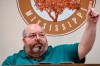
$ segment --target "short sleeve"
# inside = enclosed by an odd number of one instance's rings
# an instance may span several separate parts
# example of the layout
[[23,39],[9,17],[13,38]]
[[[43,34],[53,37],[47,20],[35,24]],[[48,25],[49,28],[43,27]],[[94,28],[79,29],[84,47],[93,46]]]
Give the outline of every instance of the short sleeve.
[[72,45],[72,49],[74,61],[76,63],[85,63],[85,57],[81,60],[79,59],[78,48],[79,43],[76,43]]
[[[65,59],[69,59],[71,61],[75,63],[85,63],[85,56],[81,61],[79,58],[78,51],[78,47],[79,43],[74,43],[76,44],[66,44],[60,45],[60,50],[61,48],[60,52],[62,49],[62,53],[63,51],[65,58],[64,56]],[[66,58],[66,57],[67,57],[68,58]]]

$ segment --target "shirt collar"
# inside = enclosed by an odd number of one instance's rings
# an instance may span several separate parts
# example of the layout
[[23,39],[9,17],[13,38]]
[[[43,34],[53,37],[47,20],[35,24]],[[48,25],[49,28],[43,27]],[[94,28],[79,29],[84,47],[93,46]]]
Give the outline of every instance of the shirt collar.
[[28,56],[25,51],[25,47],[23,47],[23,50],[20,55],[22,55],[20,56],[24,58],[28,57]]

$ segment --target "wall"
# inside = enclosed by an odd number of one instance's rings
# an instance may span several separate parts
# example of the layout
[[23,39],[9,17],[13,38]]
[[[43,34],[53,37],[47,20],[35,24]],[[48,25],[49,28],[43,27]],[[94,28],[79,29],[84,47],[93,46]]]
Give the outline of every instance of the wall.
[[[22,36],[22,32],[23,30],[27,25],[21,17],[18,11],[17,7],[16,0],[0,0],[0,51],[1,49],[0,54],[0,66],[4,60],[7,56],[12,55],[12,54],[17,52],[21,49],[23,48]],[[85,26],[85,25],[83,26],[79,29],[73,33],[72,33],[68,35],[56,37],[47,36],[48,41],[49,45],[56,46],[57,44],[64,43],[72,43],[79,42],[82,36]],[[86,57],[86,63],[88,64],[92,63],[92,64],[96,63],[100,63],[100,38],[99,39],[100,35],[100,19],[97,26],[97,33],[95,43],[92,50],[90,52]],[[95,7],[98,12],[100,13],[100,8],[99,10],[100,3],[99,5],[100,1],[100,0],[97,0],[96,5]]]

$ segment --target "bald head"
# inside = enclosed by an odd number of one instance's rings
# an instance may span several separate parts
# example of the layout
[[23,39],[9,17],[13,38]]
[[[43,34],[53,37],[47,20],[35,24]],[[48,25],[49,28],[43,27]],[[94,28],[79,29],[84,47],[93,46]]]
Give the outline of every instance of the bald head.
[[23,37],[27,36],[29,33],[41,32],[45,33],[44,32],[41,26],[37,24],[32,24],[28,25],[24,30],[23,33]]

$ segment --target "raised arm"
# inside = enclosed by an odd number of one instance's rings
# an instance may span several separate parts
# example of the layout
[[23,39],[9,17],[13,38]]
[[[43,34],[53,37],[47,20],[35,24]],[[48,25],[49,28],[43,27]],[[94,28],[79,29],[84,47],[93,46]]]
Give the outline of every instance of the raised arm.
[[95,39],[96,35],[96,26],[99,18],[99,14],[93,9],[95,8],[92,8],[92,1],[90,1],[89,4],[87,15],[86,17],[87,23],[85,30],[79,45],[78,48],[78,52],[80,60],[84,58],[88,52],[92,49]]

